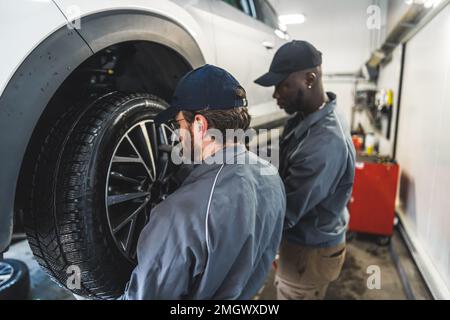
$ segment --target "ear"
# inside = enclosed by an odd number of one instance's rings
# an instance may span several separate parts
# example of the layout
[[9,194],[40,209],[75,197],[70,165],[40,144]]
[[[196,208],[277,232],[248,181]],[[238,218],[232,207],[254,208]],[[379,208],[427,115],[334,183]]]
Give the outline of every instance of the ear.
[[306,83],[307,88],[310,89],[314,86],[318,77],[316,73],[314,72],[308,72],[305,77]]
[[194,120],[193,127],[195,131],[200,133],[202,137],[203,137],[208,129],[208,123],[206,119],[203,115],[197,115],[199,114],[195,115]]

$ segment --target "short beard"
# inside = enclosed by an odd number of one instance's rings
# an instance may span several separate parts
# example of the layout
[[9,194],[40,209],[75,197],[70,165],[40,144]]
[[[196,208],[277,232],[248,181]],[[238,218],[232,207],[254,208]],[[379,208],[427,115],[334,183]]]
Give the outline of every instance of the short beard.
[[202,161],[202,147],[201,145],[197,147],[196,147],[195,143],[194,134],[191,130],[192,128],[192,124],[189,128],[190,132],[190,138],[191,136],[190,143],[190,156],[192,163],[197,163],[201,161]]
[[291,115],[299,111],[301,111],[301,107],[303,103],[304,94],[303,90],[299,88],[297,92],[297,95],[293,102],[284,108],[286,113],[287,113]]
[[195,146],[194,141],[193,134],[191,130],[192,129],[192,125],[189,125],[188,129],[189,133],[190,146],[186,146],[186,142],[184,140],[182,143],[181,155],[187,162],[191,161],[191,163],[194,163],[195,159],[195,154],[194,150]]

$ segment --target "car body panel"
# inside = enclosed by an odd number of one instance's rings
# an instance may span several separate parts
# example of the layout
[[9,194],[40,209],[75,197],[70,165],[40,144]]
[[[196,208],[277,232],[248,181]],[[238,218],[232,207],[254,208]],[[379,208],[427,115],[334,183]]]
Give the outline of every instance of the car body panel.
[[214,14],[213,21],[215,32],[215,45],[217,49],[217,64],[225,69],[230,70],[247,91],[250,105],[255,106],[270,99],[271,93],[268,89],[257,85],[252,81],[268,70],[272,58],[273,50],[266,49],[263,45],[264,42],[269,42],[275,45],[275,35],[273,31],[255,19],[238,10],[230,5],[222,1],[213,1],[213,5],[212,9]]
[[12,3],[9,1],[0,1],[0,37],[2,45],[2,50],[0,50],[0,96],[9,81],[9,80],[20,65],[32,51],[36,47],[46,38],[62,26],[68,22],[51,0],[34,1],[30,0],[17,0]]
[[[206,63],[214,63],[214,47],[209,44],[213,41],[212,34],[212,30],[208,29],[202,28],[202,23],[209,23],[210,16],[209,7],[209,0],[181,1],[153,0],[94,0],[55,0],[55,2],[66,17],[70,20],[76,20],[88,16],[104,12],[129,10],[149,13],[170,19],[178,24],[189,33],[198,44],[202,51]],[[83,24],[81,19],[78,32],[84,37]],[[166,38],[169,38],[170,34],[166,33]],[[96,43],[101,47],[101,43]],[[94,52],[97,49],[93,48]]]
[[[251,17],[222,1],[212,1],[211,3],[213,15],[213,23],[215,31],[215,40],[217,61],[217,65],[229,70],[240,82],[246,90],[249,101],[249,111],[252,116],[252,125],[257,126],[269,120],[275,120],[285,117],[285,113],[280,111],[272,97],[273,89],[260,86],[253,81],[267,71],[271,62],[273,55],[277,49],[284,41],[275,35],[275,30],[252,17]],[[274,47],[269,49],[264,46],[265,43],[271,43]]]
[[27,147],[39,118],[50,100],[60,85],[76,67],[92,55],[92,51],[80,37],[74,32],[63,27],[55,32],[36,48],[26,58],[14,74],[0,98],[0,142],[1,156],[0,177],[0,253],[8,247],[11,235],[16,188],[22,163]]

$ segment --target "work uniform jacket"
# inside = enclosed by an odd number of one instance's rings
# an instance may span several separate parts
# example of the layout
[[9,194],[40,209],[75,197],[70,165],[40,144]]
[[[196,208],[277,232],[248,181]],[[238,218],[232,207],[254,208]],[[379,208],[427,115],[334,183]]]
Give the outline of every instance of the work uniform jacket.
[[137,250],[138,264],[133,273],[122,298],[127,299],[249,299],[256,294],[263,284],[274,260],[281,239],[285,208],[285,194],[282,182],[275,167],[247,151],[242,144],[235,147],[227,147],[216,153],[213,157],[223,164],[198,164],[179,188],[151,211],[150,217],[139,238]]
[[285,224],[284,239],[289,242],[296,244],[313,247],[331,247],[345,242],[345,233],[348,223],[349,215],[346,207],[351,195],[354,178],[355,152],[348,128],[344,122],[336,112],[336,95],[332,93],[327,93],[329,100],[322,108],[304,117],[301,113],[297,113],[287,121],[280,143],[280,166],[279,171],[284,183],[287,196],[287,208]]

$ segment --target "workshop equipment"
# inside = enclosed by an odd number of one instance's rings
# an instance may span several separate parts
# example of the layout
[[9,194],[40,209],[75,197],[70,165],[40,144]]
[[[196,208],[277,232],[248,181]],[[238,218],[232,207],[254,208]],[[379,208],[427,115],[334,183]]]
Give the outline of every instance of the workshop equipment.
[[388,242],[393,232],[394,219],[395,215],[395,205],[399,168],[398,164],[392,161],[381,160],[377,157],[358,158],[355,168],[355,177],[351,200],[348,206],[350,215],[349,231],[365,233],[377,235]]

